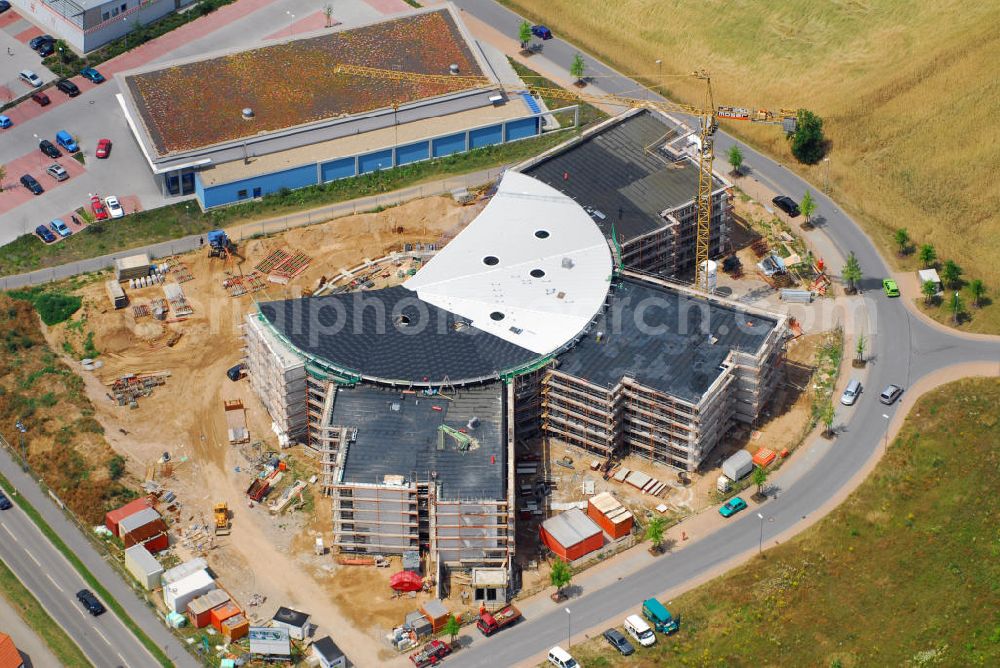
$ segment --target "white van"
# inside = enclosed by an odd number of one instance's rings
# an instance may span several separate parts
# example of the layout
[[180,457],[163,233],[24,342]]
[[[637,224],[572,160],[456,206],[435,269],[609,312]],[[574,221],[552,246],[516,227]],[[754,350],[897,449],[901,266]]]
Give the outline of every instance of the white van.
[[566,651],[559,646],[552,647],[548,654],[548,662],[558,668],[581,668],[580,664]]
[[638,615],[629,615],[624,622],[624,630],[631,636],[641,645],[645,647],[652,646],[656,641],[656,637],[653,631],[647,623]]
[[854,404],[862,390],[861,382],[855,379],[850,381],[841,398],[841,403],[846,406],[850,406]]

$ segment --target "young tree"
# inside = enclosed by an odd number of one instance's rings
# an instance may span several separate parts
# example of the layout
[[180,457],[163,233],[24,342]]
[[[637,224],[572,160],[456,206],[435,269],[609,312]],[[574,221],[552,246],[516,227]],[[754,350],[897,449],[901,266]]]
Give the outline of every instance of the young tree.
[[848,292],[855,293],[858,285],[862,279],[863,275],[858,261],[852,250],[846,261],[842,271],[842,278],[847,284]]
[[835,410],[832,401],[828,400],[825,406],[821,409],[820,418],[824,426],[824,434],[828,436],[833,436],[834,432]]
[[453,645],[456,638],[461,631],[461,626],[459,621],[454,615],[450,615],[443,626],[443,631],[450,637],[450,641]]
[[933,280],[924,281],[921,287],[921,291],[925,299],[925,304],[930,305],[937,292],[937,287]]
[[3,192],[4,181],[7,175],[7,171],[5,166],[0,163],[0,192]]
[[577,83],[581,83],[585,72],[585,63],[582,55],[579,53],[575,55],[570,67],[570,74],[575,78]]
[[561,594],[563,588],[570,584],[572,577],[572,572],[568,564],[560,558],[557,557],[552,565],[550,573],[550,583],[557,588],[557,594]]
[[948,260],[946,260],[942,268],[942,277],[946,286],[955,289],[961,287],[960,279],[963,269],[952,260]]
[[983,281],[979,279],[972,279],[969,283],[968,287],[973,299],[973,306],[976,308],[980,308],[981,301],[985,294],[986,290]]
[[919,250],[919,258],[924,267],[927,268],[931,267],[937,258],[936,252],[932,244],[922,244]]
[[732,168],[731,174],[735,175],[739,175],[741,167],[743,163],[743,155],[739,145],[735,144],[730,149],[728,153],[728,161]]
[[651,542],[652,548],[655,552],[660,552],[666,527],[666,523],[664,517],[655,517],[650,519],[646,527],[645,538]]
[[333,8],[332,4],[328,2],[323,8],[323,12],[325,19],[325,27],[332,27],[332,20]]
[[952,319],[954,324],[959,324],[961,316],[964,312],[964,304],[959,292],[955,290],[950,301],[950,309],[952,313]]
[[909,247],[911,240],[907,230],[904,228],[898,228],[895,233],[895,241],[899,249],[897,253],[901,256],[905,255]]
[[528,21],[523,21],[519,27],[519,39],[522,49],[527,49],[528,45],[532,38],[531,25]]
[[864,355],[866,348],[867,341],[862,333],[858,337],[856,345],[856,359],[859,363],[863,363],[865,360]]
[[796,159],[805,164],[815,164],[821,160],[825,152],[825,141],[822,128],[823,122],[821,118],[812,112],[801,108],[798,112],[796,129],[792,136],[792,143],[791,150]]
[[804,194],[799,207],[801,213],[806,217],[806,226],[811,226],[811,218],[817,208],[817,204],[810,191],[807,190]]
[[767,480],[768,474],[765,468],[758,466],[756,466],[753,471],[752,478],[753,484],[755,484],[757,488],[757,496],[763,496],[763,488]]

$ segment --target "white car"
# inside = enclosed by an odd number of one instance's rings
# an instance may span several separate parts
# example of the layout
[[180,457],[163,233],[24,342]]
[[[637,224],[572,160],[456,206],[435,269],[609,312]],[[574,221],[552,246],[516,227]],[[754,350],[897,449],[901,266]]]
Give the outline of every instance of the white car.
[[120,218],[124,216],[125,212],[116,196],[109,196],[105,198],[105,203],[111,218],[114,219]]
[[43,82],[40,77],[32,71],[27,69],[21,71],[19,74],[19,78],[30,86],[37,88],[42,86]]

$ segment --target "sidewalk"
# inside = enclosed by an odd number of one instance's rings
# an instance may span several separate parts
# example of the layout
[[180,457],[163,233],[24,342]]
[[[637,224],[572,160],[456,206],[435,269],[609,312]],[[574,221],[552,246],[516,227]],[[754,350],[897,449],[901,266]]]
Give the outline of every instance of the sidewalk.
[[[238,241],[260,235],[280,233],[293,228],[315,224],[381,207],[395,206],[411,200],[436,195],[448,194],[457,188],[470,188],[481,185],[497,178],[506,167],[497,167],[435,181],[431,181],[388,193],[341,202],[314,209],[256,222],[235,225],[225,228],[230,237]],[[199,249],[203,246],[204,235],[190,235],[185,237],[120,251],[110,254],[22,274],[0,277],[0,290],[8,290],[62,280],[81,274],[100,271],[113,267],[116,259],[142,253],[148,253],[152,259],[166,257]]]

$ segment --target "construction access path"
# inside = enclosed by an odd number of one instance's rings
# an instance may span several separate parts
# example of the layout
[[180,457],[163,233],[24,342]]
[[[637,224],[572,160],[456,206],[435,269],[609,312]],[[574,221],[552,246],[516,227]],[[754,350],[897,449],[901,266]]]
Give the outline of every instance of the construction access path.
[[[16,503],[10,510],[0,512],[0,558],[37,599],[48,613],[79,646],[95,667],[145,668],[159,664],[110,608],[99,617],[92,617],[75,598],[76,591],[89,587],[73,567]],[[164,626],[151,610],[130,590],[128,586],[54,503],[20,467],[5,447],[0,447],[0,471],[43,517],[51,527],[122,606],[131,617],[166,653],[175,666],[195,668],[199,664]]]
[[[597,631],[636,610],[640,601],[652,595],[675,595],[710,576],[741,563],[757,552],[760,543],[769,544],[796,534],[825,513],[858,484],[882,452],[883,439],[901,423],[907,401],[888,408],[877,401],[878,392],[889,383],[929,389],[923,378],[945,377],[935,372],[960,365],[987,375],[1000,375],[1000,338],[964,335],[931,325],[908,308],[907,299],[887,299],[881,290],[881,278],[891,273],[866,234],[833,201],[785,167],[746,146],[741,146],[752,177],[773,191],[798,196],[808,189],[815,194],[822,220],[816,231],[808,233],[811,243],[831,245],[843,257],[853,250],[868,278],[862,281],[858,309],[863,307],[870,345],[869,366],[859,377],[866,388],[855,407],[840,410],[840,431],[835,447],[806,447],[817,454],[800,464],[771,500],[738,516],[679,550],[632,570],[623,569],[612,577],[593,578],[595,586],[584,585],[580,595],[563,604],[551,605],[548,612],[527,616],[524,623],[486,640],[475,633],[471,644],[450,660],[457,666],[529,665],[540,662],[549,646],[566,643],[568,632]],[[462,10],[473,34],[512,55],[519,49],[515,37],[522,18],[492,0],[453,0]],[[542,56],[532,56],[529,66],[562,85],[570,84],[569,65],[580,49],[557,38],[545,41]],[[587,88],[595,94],[655,95],[592,57],[587,58],[588,73],[601,83]],[[716,153],[723,156],[736,140],[720,132],[716,139]]]

